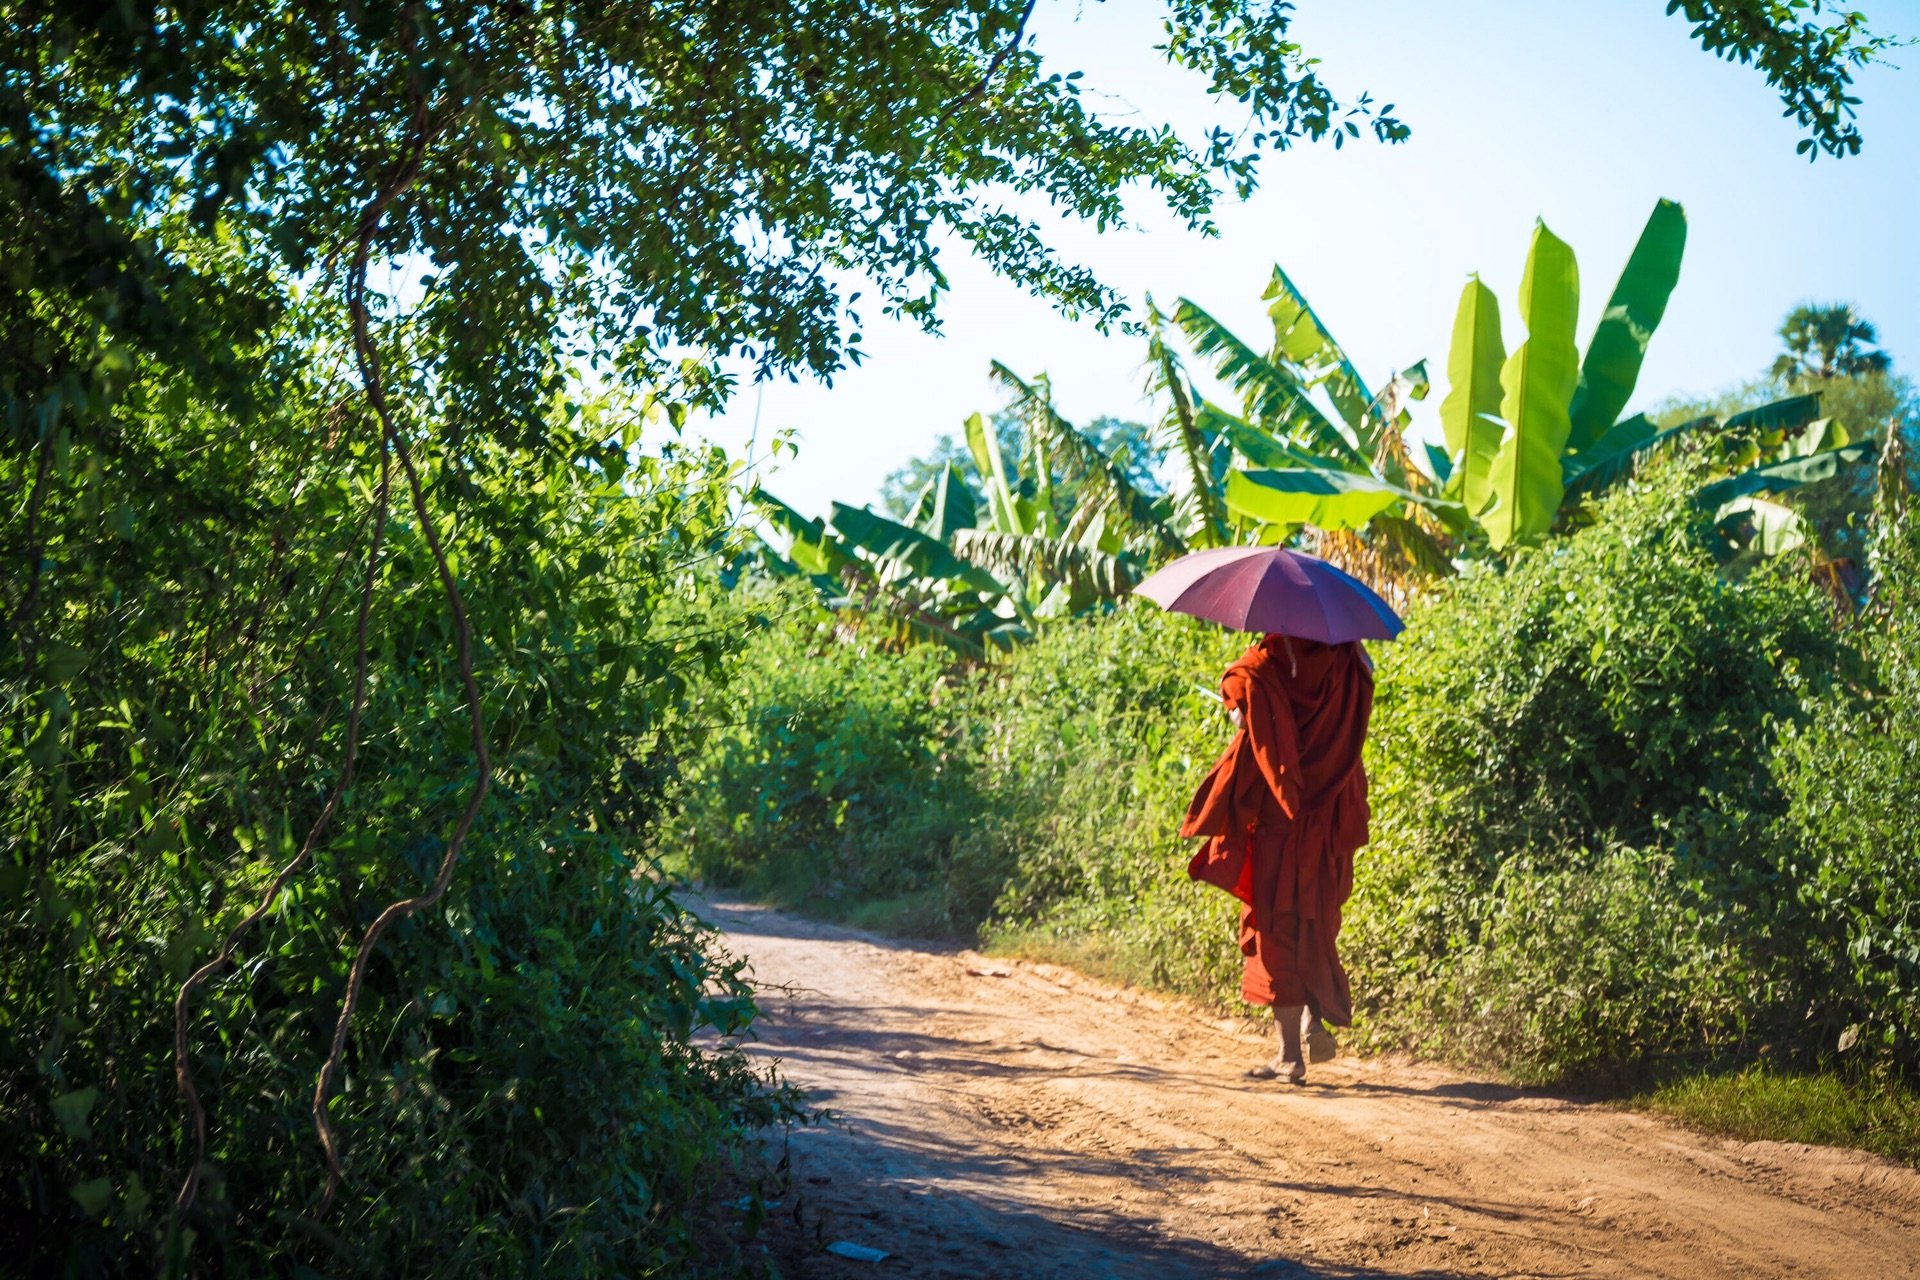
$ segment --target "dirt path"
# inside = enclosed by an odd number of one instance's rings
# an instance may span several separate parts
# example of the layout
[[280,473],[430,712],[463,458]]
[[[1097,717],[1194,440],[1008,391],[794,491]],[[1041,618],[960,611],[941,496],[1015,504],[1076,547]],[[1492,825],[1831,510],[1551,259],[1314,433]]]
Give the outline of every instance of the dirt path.
[[[1363,1058],[1318,1066],[1304,1089],[1253,1083],[1239,1075],[1270,1050],[1246,1029],[1050,967],[921,950],[755,907],[717,903],[705,908],[769,989],[758,1052],[777,1058],[837,1121],[794,1134],[792,1185],[775,1213],[774,1247],[786,1277],[1090,1278],[1467,1276],[1920,1277],[1920,1173],[1857,1152],[1707,1139],[1635,1113],[1528,1094],[1416,1064]],[[851,1261],[816,1251],[839,1240],[889,1252],[880,1263]]]

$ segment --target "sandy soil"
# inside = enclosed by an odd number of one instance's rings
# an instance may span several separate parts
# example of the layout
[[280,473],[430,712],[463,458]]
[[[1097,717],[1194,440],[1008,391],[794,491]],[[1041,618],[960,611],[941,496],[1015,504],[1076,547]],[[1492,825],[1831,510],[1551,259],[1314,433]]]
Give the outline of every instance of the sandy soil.
[[[1240,1073],[1272,1052],[1250,1023],[1210,1021],[1189,1006],[1107,986],[1058,968],[908,946],[754,907],[716,902],[702,909],[752,963],[766,1012],[756,1051],[776,1059],[834,1118],[790,1138],[791,1181],[772,1217],[771,1244],[785,1277],[1097,1278],[1467,1276],[1920,1277],[1920,1173],[1860,1152],[1705,1138],[1637,1113],[1514,1089],[1406,1061],[1345,1058],[1316,1067],[1304,1088],[1244,1080]],[[851,1261],[819,1250],[838,1240],[888,1252],[881,1262]]]

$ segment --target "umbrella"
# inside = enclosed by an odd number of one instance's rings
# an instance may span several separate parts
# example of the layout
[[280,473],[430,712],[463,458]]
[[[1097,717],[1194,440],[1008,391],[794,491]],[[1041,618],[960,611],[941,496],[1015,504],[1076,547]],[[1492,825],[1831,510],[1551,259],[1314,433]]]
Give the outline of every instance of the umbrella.
[[1182,556],[1142,581],[1134,591],[1166,608],[1242,630],[1282,634],[1326,643],[1395,638],[1405,625],[1371,588],[1321,558],[1281,548],[1238,546],[1206,550]]

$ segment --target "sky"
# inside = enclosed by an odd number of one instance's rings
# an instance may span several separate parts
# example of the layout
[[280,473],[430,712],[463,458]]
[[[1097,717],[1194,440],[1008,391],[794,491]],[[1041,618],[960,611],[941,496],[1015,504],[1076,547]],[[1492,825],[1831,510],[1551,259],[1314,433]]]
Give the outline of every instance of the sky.
[[[1190,298],[1262,348],[1272,340],[1260,295],[1275,263],[1282,264],[1372,386],[1424,356],[1435,376],[1433,394],[1416,409],[1415,437],[1437,440],[1447,342],[1461,285],[1476,270],[1500,298],[1509,348],[1522,336],[1514,300],[1536,216],[1576,250],[1581,271],[1582,348],[1656,199],[1683,203],[1690,229],[1680,281],[1652,341],[1629,412],[1672,396],[1709,393],[1760,374],[1779,351],[1778,325],[1801,301],[1851,301],[1876,327],[1898,370],[1920,364],[1920,46],[1858,75],[1863,152],[1845,160],[1796,156],[1799,131],[1759,72],[1705,54],[1659,0],[1299,0],[1294,32],[1343,99],[1368,90],[1413,128],[1408,143],[1302,144],[1265,162],[1259,192],[1219,206],[1217,239],[1193,234],[1145,195],[1131,202],[1135,225],[1119,231],[1056,223],[1051,241],[1133,302]],[[759,466],[766,487],[809,515],[874,501],[886,476],[967,418],[1006,402],[987,374],[996,357],[1023,374],[1051,374],[1057,407],[1070,420],[1157,417],[1143,396],[1143,340],[1072,322],[952,248],[941,257],[954,286],[943,302],[941,335],[869,316],[865,364],[822,382],[743,384],[724,415],[694,428],[742,456],[762,457],[774,431],[792,431],[798,455]],[[1162,6],[1149,0],[1040,0],[1031,30],[1054,71],[1084,70],[1089,99],[1102,113],[1168,121],[1188,135],[1241,118],[1155,52]],[[1920,0],[1857,0],[1881,33],[1920,37]]]

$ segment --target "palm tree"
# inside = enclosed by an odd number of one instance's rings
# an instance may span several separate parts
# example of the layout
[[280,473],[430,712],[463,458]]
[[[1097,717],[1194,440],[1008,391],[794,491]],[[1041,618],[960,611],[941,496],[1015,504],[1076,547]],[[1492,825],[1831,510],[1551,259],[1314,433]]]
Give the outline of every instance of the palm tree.
[[1772,367],[1774,377],[1790,382],[1810,377],[1820,379],[1857,376],[1888,371],[1890,358],[1884,351],[1865,349],[1878,346],[1876,328],[1862,319],[1850,304],[1835,304],[1826,306],[1801,305],[1790,312],[1778,332],[1787,346]]

